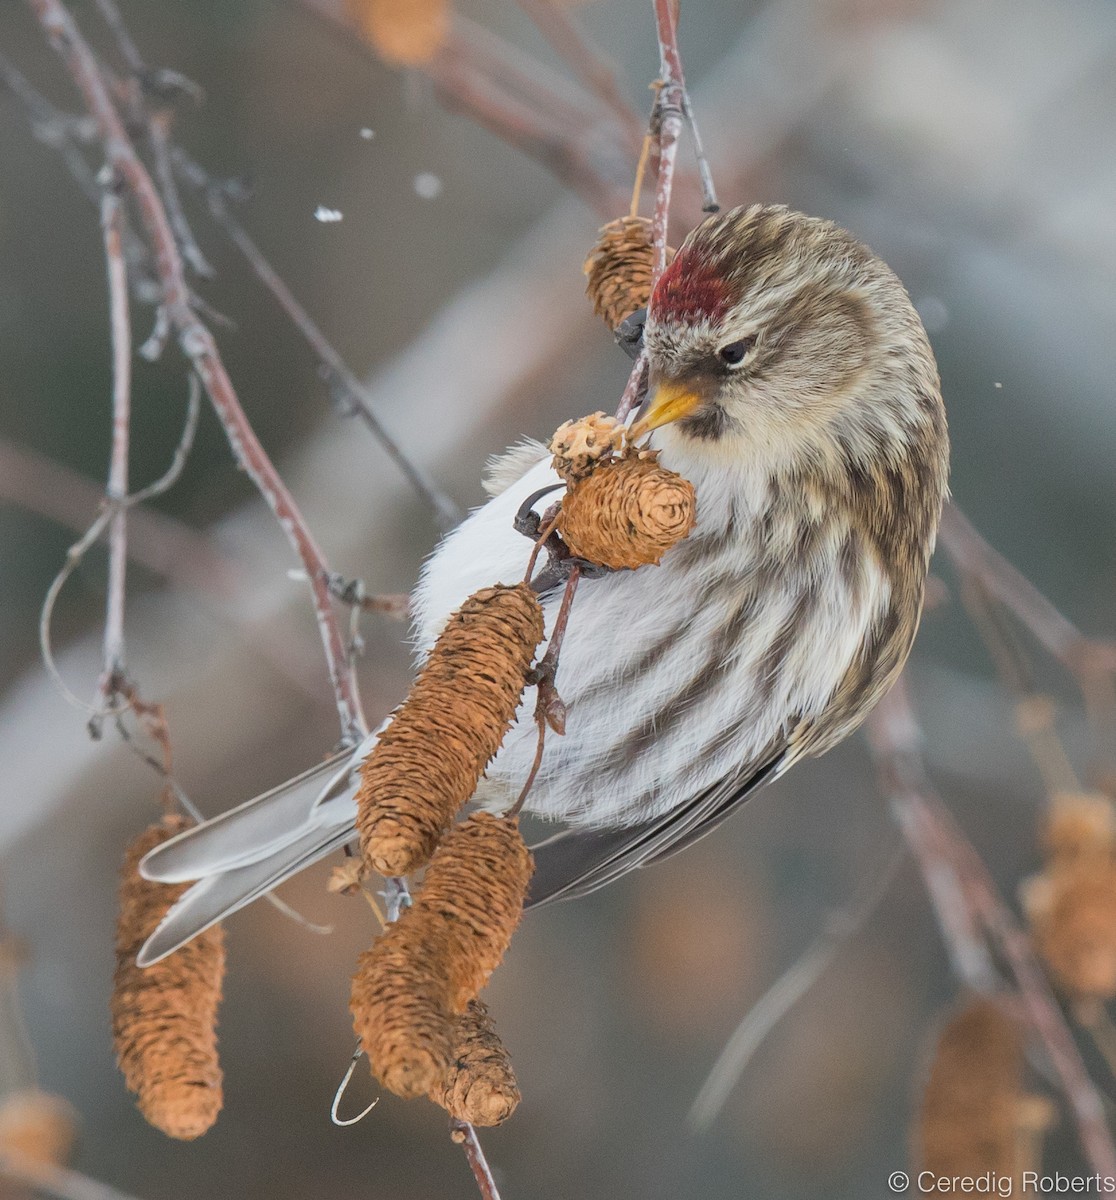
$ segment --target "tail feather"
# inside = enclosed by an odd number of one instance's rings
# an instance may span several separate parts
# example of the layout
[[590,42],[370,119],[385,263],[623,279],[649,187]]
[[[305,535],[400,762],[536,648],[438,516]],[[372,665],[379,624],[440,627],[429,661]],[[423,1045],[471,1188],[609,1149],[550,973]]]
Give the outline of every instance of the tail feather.
[[293,842],[311,821],[315,807],[327,792],[346,789],[350,753],[333,758],[258,796],[161,844],[143,858],[138,869],[145,878],[157,882],[178,883],[203,879],[225,872],[238,870],[267,859]]
[[161,923],[143,945],[137,957],[137,966],[145,967],[160,961],[209,927],[261,897],[349,840],[353,834],[350,826],[339,828],[313,828],[274,852],[265,859],[203,878],[186,892],[169,910]]

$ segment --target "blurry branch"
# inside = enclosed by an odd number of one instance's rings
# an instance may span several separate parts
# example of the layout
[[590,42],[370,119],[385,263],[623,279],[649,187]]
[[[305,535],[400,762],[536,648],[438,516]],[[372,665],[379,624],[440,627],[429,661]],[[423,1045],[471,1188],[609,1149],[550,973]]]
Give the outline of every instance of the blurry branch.
[[439,528],[445,531],[457,524],[462,515],[458,507],[425,470],[406,455],[375,412],[368,390],[350,369],[229,209],[224,188],[181,148],[175,147],[171,152],[173,167],[189,184],[203,195],[211,216],[240,251],[255,273],[314,351],[328,375],[328,380],[345,415],[358,415],[434,514]]
[[631,149],[637,154],[642,134],[642,120],[625,97],[615,67],[586,35],[571,12],[550,0],[518,0],[521,8],[529,15],[552,46],[587,86],[612,113],[631,140]]
[[719,1055],[696,1096],[688,1115],[689,1124],[697,1130],[704,1130],[716,1119],[756,1052],[775,1027],[824,974],[840,952],[871,918],[888,892],[905,858],[904,848],[899,846],[877,875],[848,904],[826,916],[821,931],[809,946],[744,1016]]
[[[495,34],[457,15],[447,42],[429,63],[415,69],[429,78],[446,109],[469,117],[542,165],[604,217],[613,217],[626,206],[633,159],[640,139],[634,129],[617,132],[614,121],[602,122],[594,112],[594,98],[570,87],[555,87],[550,69]],[[374,50],[356,36],[346,16],[344,0],[301,0],[302,6],[342,37],[346,46],[376,57]]]
[[1006,684],[1020,699],[1016,714],[1021,729],[1051,790],[1058,775],[1070,789],[1077,783],[1053,730],[1050,706],[1034,695],[1023,654],[999,619],[994,604],[1014,617],[1073,676],[1081,692],[1092,731],[1094,755],[1112,769],[1116,731],[1116,643],[1090,638],[1077,629],[1031,582],[986,541],[953,503],[944,512],[939,539],[962,580],[962,597]]
[[344,737],[356,738],[366,729],[354,678],[326,583],[328,567],[293,498],[258,439],[241,406],[208,327],[197,317],[184,275],[182,259],[163,204],[147,170],[137,154],[110,95],[95,58],[61,0],[27,0],[31,8],[68,69],[98,127],[109,164],[133,196],[154,251],[156,269],[163,291],[163,304],[183,350],[200,377],[227,434],[235,458],[256,485],[306,569]]
[[[91,204],[100,207],[103,191],[82,149],[96,134],[96,125],[89,116],[77,117],[60,111],[35,89],[16,67],[0,51],[0,81],[20,102],[26,114],[33,136],[43,145],[58,152],[70,175]],[[129,273],[129,282],[137,299],[145,303],[155,303],[159,296],[158,286],[150,275],[149,254],[132,227],[126,214],[121,215],[121,236]]]
[[174,72],[149,70],[127,29],[114,0],[97,0],[98,8],[115,37],[119,50],[133,75],[127,95],[135,122],[146,127],[157,180],[170,223],[182,254],[196,274],[209,278],[215,274],[199,247],[184,213],[175,178],[180,176],[203,196],[211,216],[235,245],[316,354],[345,416],[358,414],[433,513],[440,530],[446,531],[461,520],[461,511],[427,473],[409,458],[390,434],[370,404],[367,390],[339,355],[227,206],[227,187],[210,176],[203,167],[170,139],[174,111],[166,104],[151,109],[149,99],[184,91],[198,98],[201,90]]
[[[130,515],[129,557],[149,571],[186,586],[209,585],[217,595],[230,595],[242,570],[237,562],[221,553],[210,539],[175,519],[152,509],[136,508]],[[86,528],[88,512],[104,501],[103,491],[90,479],[37,452],[0,439],[0,502],[19,507],[79,532]]]
[[57,1200],[134,1200],[134,1198],[118,1190],[70,1169],[12,1154],[0,1154],[0,1176],[42,1195]]
[[[125,680],[125,646],[124,623],[127,553],[127,499],[131,414],[131,377],[132,347],[126,266],[121,248],[121,200],[115,189],[115,181],[106,179],[102,207],[102,221],[108,281],[112,360],[112,430],[110,468],[105,494],[107,507],[111,512],[108,529],[109,565],[103,645],[103,668],[96,689],[94,722],[111,707]],[[186,454],[176,455],[176,463],[184,462]],[[188,425],[189,437],[193,436],[192,425]]]
[[1097,673],[1116,674],[1116,643],[1091,639],[1078,630],[1025,576],[984,540],[956,505],[951,503],[944,511],[940,531],[940,544],[963,575],[972,575],[979,579],[987,592],[1006,608],[1035,636],[1045,649],[1080,680],[1084,689],[1088,691],[1088,680]]
[[[1103,1175],[1116,1175],[1116,1151],[1105,1118],[1102,1099],[1088,1075],[1070,1031],[1025,933],[1000,897],[986,867],[935,792],[926,775],[921,749],[922,735],[909,700],[905,682],[901,679],[869,717],[869,739],[879,770],[881,788],[889,798],[926,881],[939,925],[957,963],[969,963],[975,948],[967,944],[969,938],[981,937],[984,958],[993,950],[1005,965],[1020,1001],[1020,1011],[1036,1042],[1045,1049],[1051,1068],[1074,1117],[1083,1151],[1092,1168]],[[966,981],[988,991],[984,967],[966,974]],[[940,884],[943,875],[950,881],[947,889]]]

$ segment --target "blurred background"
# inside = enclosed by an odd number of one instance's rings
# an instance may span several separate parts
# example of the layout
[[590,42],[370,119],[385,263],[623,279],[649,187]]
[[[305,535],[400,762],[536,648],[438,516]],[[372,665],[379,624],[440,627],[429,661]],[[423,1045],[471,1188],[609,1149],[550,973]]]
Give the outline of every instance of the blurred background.
[[[1105,0],[682,0],[681,48],[723,204],[778,200],[843,223],[890,262],[909,288],[937,350],[953,430],[953,494],[980,530],[1086,631],[1113,631],[1116,407],[1116,9]],[[41,1087],[69,1098],[82,1118],[76,1167],[137,1197],[473,1197],[476,1188],[436,1109],[387,1097],[360,1126],[334,1129],[328,1107],[352,1049],[347,986],[355,957],[375,933],[365,905],[326,894],[324,869],[302,876],[283,895],[333,936],[316,936],[260,904],[229,923],[230,976],[220,1025],[227,1105],[216,1128],[196,1144],[176,1145],[144,1124],[114,1067],[107,1014],[116,876],[124,844],[158,814],[159,779],[112,735],[95,744],[40,667],[36,630],[41,601],[81,523],[92,519],[109,456],[110,371],[104,264],[96,213],[10,94],[0,91],[0,859],[6,926],[26,951],[17,987]],[[526,920],[488,993],[526,1098],[509,1126],[483,1136],[506,1200],[572,1195],[853,1200],[887,1196],[886,1174],[906,1164],[908,1132],[928,1031],[957,990],[916,870],[902,865],[880,909],[761,1047],[712,1126],[696,1133],[685,1116],[735,1024],[841,904],[885,869],[898,840],[859,737],[760,795],[713,837],[665,865]],[[176,136],[211,171],[251,191],[238,216],[372,393],[387,426],[463,507],[480,503],[484,459],[525,434],[545,438],[564,418],[615,405],[629,366],[582,296],[581,262],[607,212],[575,196],[540,163],[444,105],[428,75],[390,70],[295,0],[120,0],[145,59],[183,72],[205,89],[205,105],[180,108]],[[184,476],[133,539],[144,561],[129,568],[129,667],[147,697],[165,701],[180,784],[207,814],[218,812],[322,757],[338,736],[311,609],[282,535],[233,461],[216,420],[206,411]],[[337,410],[312,355],[222,235],[191,200],[188,212],[217,276],[198,290],[236,325],[216,330],[243,403],[336,569],[384,593],[408,591],[437,527],[367,430]],[[1033,867],[1041,782],[1013,730],[1010,701],[954,599],[929,612],[908,673],[938,785],[1008,894]],[[137,487],[164,471],[182,428],[187,383],[173,345],[157,365],[136,362],[131,468]],[[648,0],[595,0],[575,15],[612,59],[628,102],[643,113],[658,55]],[[54,614],[59,667],[72,690],[91,697],[98,671],[106,559],[97,548],[71,581]],[[74,111],[78,99],[25,4],[0,4],[0,48],[56,105]],[[403,626],[370,616],[360,676],[369,718],[377,721],[405,692],[410,663]],[[559,59],[513,0],[459,0],[459,13],[563,72]],[[1070,682],[1045,666],[1039,676],[1063,700],[1062,729],[1084,768],[1084,740]],[[1047,1165],[1075,1170],[1081,1155],[1064,1121],[1049,1143]],[[606,162],[617,139],[588,125],[576,133],[590,160]],[[89,0],[71,9],[107,56],[113,52]],[[5,1088],[21,1082],[17,1046],[4,1046]],[[349,1104],[374,1095],[362,1067]],[[613,179],[622,198],[634,164],[624,160]],[[8,1043],[19,1034],[10,1012],[0,1030]]]

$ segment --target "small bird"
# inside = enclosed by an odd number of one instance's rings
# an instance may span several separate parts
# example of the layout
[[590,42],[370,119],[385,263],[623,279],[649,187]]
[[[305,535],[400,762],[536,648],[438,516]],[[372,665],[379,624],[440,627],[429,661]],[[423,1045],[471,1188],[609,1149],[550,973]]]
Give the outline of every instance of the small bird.
[[[525,809],[567,827],[537,848],[532,902],[583,894],[691,844],[798,759],[824,753],[854,731],[901,672],[919,623],[925,579],[948,486],[948,437],[937,369],[925,331],[899,279],[869,249],[834,224],[777,206],[751,206],[708,218],[687,237],[650,297],[643,336],[649,368],[648,397],[630,430],[695,487],[697,527],[656,565],[582,580],[571,611],[556,683],[568,709],[565,736],[549,739]],[[140,865],[146,878],[171,883],[195,881],[142,949],[140,965],[155,961],[353,837],[359,765],[375,743],[375,732],[353,750],[159,846]],[[486,485],[491,498],[442,541],[425,565],[413,599],[415,642],[421,658],[452,613],[478,588],[522,578],[528,544],[513,526],[526,499],[558,480],[544,446],[528,441],[493,462]],[[476,792],[475,803],[499,813],[515,803],[537,749],[532,688]],[[563,593],[558,583],[540,595],[549,630]]]

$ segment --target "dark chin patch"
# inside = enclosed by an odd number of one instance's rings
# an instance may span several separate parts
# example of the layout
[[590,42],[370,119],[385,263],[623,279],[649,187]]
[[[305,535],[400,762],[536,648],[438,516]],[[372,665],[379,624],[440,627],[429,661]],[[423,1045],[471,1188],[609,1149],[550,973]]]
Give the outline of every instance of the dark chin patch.
[[725,435],[729,425],[728,418],[723,408],[716,404],[708,404],[701,407],[698,411],[679,420],[677,424],[680,431],[690,437],[700,440],[716,440]]

